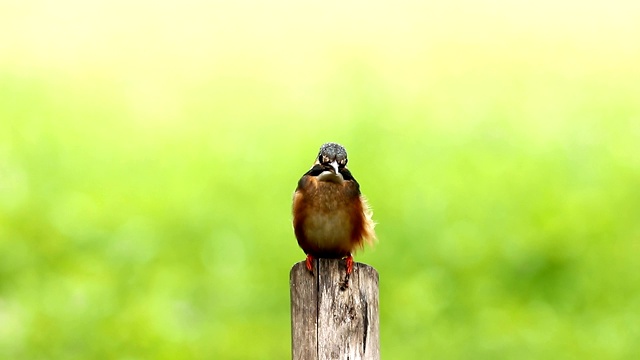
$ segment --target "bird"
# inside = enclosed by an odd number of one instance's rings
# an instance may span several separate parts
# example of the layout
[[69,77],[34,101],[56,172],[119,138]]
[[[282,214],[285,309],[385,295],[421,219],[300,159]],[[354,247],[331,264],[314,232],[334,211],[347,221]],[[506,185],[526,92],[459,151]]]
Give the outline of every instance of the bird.
[[372,211],[366,199],[361,193],[359,184],[347,167],[348,158],[345,148],[339,144],[331,142],[322,145],[312,167],[299,180],[293,198],[292,212],[294,233],[300,248],[306,253],[306,269],[313,274],[313,258],[346,258],[346,271],[345,284],[348,284],[348,280],[353,268],[353,252],[364,247],[365,243],[371,244],[376,238],[372,216]]

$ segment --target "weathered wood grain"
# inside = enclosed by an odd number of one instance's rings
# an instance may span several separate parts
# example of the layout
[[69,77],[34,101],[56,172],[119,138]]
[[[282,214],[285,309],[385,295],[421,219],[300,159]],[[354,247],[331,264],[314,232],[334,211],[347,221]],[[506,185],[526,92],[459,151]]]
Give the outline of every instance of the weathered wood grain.
[[314,264],[313,274],[308,272],[303,261],[293,266],[290,274],[292,330],[292,359],[297,360],[327,360],[331,359],[350,360],[379,360],[379,309],[378,274],[374,268],[362,263],[354,263],[353,272],[350,277],[348,287],[344,289],[345,269],[345,260],[331,259],[318,259]]

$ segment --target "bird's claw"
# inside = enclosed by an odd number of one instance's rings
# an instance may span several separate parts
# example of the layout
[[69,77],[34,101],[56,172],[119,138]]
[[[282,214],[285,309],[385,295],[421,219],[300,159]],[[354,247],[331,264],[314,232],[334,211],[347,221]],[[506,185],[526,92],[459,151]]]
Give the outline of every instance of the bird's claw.
[[313,275],[313,256],[309,254],[307,254],[306,260],[305,262],[307,270]]
[[349,286],[349,282],[350,276],[353,270],[353,258],[351,254],[349,254],[346,259],[346,273],[344,281],[340,284],[340,288],[342,291],[346,290]]

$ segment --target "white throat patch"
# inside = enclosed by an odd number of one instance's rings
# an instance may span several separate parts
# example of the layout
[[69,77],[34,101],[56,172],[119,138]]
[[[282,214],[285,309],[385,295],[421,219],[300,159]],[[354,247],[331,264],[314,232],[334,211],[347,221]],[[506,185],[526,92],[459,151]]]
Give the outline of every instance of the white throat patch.
[[344,181],[342,174],[338,173],[336,174],[330,171],[323,171],[319,176],[318,174],[318,179],[319,181],[332,182],[340,184]]

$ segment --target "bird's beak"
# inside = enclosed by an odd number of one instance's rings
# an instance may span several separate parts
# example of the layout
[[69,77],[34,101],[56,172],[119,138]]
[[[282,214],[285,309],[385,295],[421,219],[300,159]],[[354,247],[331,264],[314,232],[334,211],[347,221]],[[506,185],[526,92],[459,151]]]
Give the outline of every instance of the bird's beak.
[[334,161],[329,164],[334,168],[335,172],[336,176],[337,175],[339,174],[338,165],[337,161],[334,160]]

